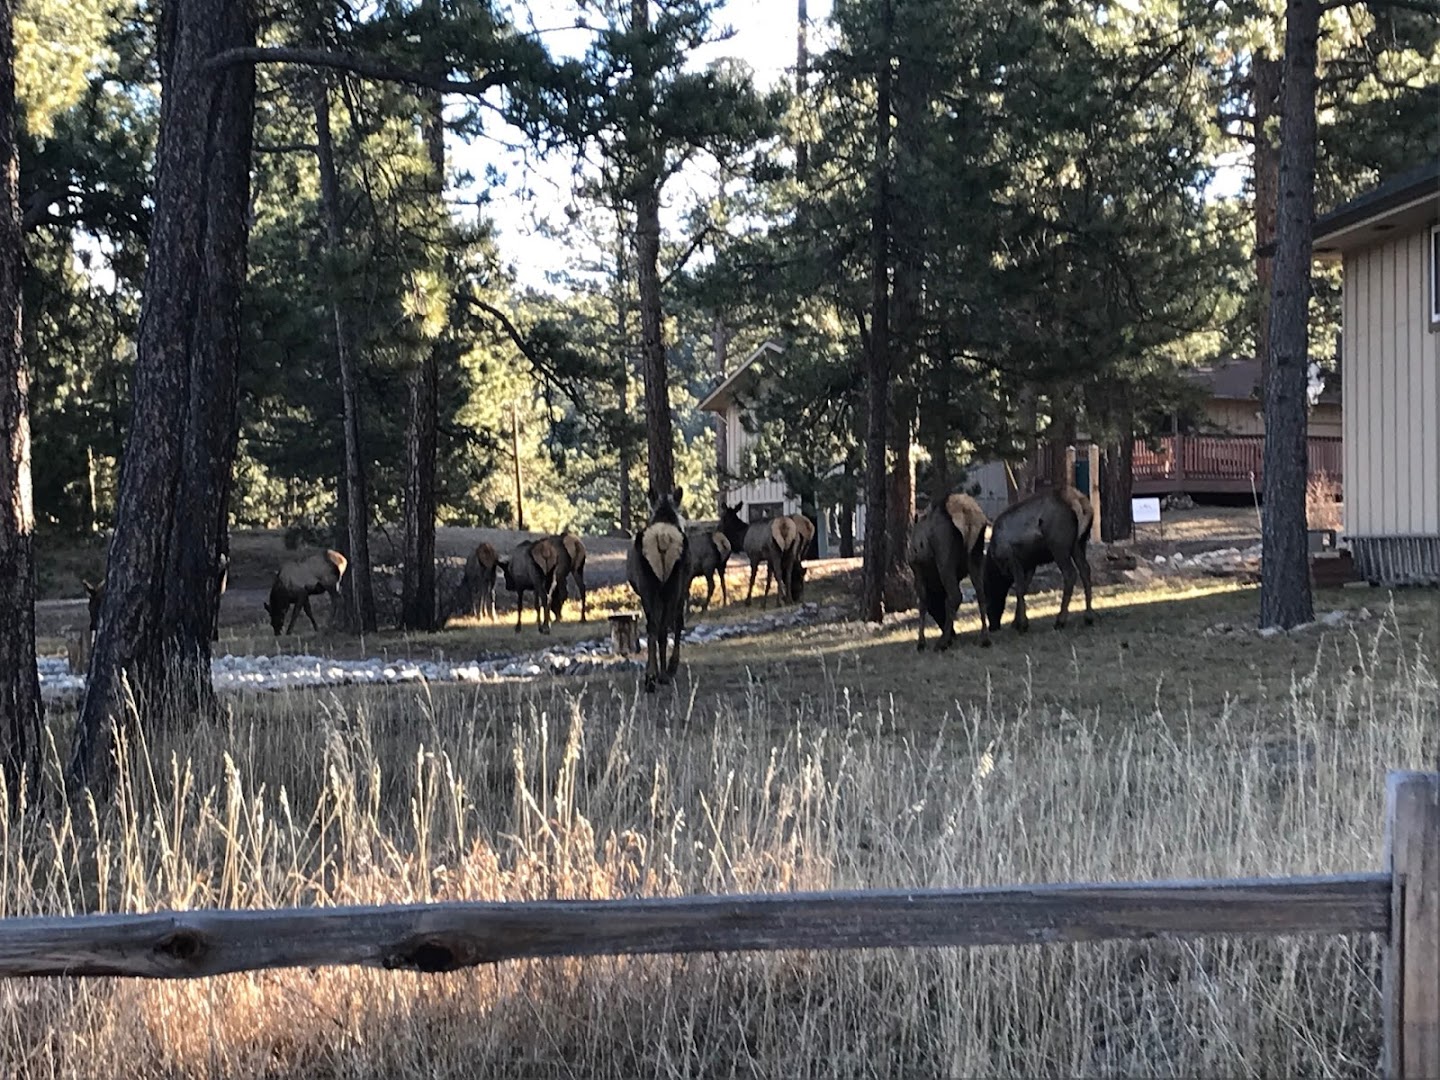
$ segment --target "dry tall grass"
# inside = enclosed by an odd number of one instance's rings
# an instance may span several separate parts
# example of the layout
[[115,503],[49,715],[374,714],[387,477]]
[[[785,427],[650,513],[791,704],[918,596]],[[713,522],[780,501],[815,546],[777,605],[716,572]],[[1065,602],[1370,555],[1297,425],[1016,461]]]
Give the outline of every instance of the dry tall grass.
[[[824,693],[796,703],[761,687],[705,715],[687,703],[616,694],[596,701],[519,690],[506,699],[471,690],[238,699],[228,721],[122,748],[123,778],[112,806],[63,822],[30,817],[0,837],[0,900],[6,914],[487,898],[523,898],[1335,872],[1379,868],[1384,770],[1435,761],[1440,691],[1423,655],[1399,655],[1389,628],[1325,648],[1312,671],[1275,691],[1265,712],[1117,719],[1042,712],[1028,702],[960,708],[933,742],[912,742],[903,706],[826,679]],[[525,962],[440,977],[346,969],[241,975],[173,985],[119,980],[10,980],[0,986],[0,1072],[10,1076],[202,1077],[1370,1075],[1377,1059],[1378,942],[1362,938]]]
[[1343,487],[1326,472],[1313,474],[1308,478],[1306,488],[1306,509],[1308,528],[1313,529],[1327,529],[1342,530],[1344,525]]

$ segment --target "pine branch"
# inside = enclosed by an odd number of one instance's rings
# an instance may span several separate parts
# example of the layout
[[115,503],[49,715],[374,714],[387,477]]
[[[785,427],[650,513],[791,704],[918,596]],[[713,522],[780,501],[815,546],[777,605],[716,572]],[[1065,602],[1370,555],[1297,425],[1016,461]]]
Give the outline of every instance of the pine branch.
[[243,47],[223,51],[210,58],[202,67],[202,71],[214,73],[239,64],[297,64],[345,71],[366,78],[415,86],[438,92],[478,97],[514,78],[514,73],[502,69],[492,72],[479,80],[453,80],[440,75],[397,66],[371,56],[343,53],[317,48],[285,47]]

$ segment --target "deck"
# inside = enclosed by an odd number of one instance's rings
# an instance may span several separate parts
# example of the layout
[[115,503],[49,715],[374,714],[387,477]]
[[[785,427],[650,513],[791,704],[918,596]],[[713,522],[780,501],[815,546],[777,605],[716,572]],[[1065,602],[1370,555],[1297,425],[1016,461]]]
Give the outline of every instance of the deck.
[[[1133,491],[1136,496],[1162,495],[1175,492],[1217,494],[1248,494],[1263,488],[1263,436],[1171,435],[1158,440],[1158,449],[1153,449],[1143,441],[1137,440],[1134,451]],[[1337,485],[1343,484],[1343,439],[1313,436],[1308,439],[1308,469],[1311,476],[1324,474]]]

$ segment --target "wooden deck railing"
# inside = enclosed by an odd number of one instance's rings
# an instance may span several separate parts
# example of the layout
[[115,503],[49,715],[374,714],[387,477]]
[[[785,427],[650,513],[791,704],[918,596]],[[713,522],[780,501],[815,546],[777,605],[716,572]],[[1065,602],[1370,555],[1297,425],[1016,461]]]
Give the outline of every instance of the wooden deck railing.
[[[1145,440],[1137,440],[1134,449],[1133,476],[1136,482],[1167,481],[1195,486],[1208,480],[1226,484],[1249,483],[1252,475],[1257,489],[1262,485],[1264,438],[1259,436],[1172,435],[1159,439],[1154,450]],[[1343,443],[1340,438],[1312,436],[1306,441],[1310,475],[1324,473],[1337,483],[1343,482]]]
[[762,950],[936,947],[1039,944],[1204,935],[1386,934],[1387,944],[1383,994],[1384,1073],[1402,1080],[1440,1077],[1440,773],[1395,772],[1387,780],[1386,870],[1379,873],[1310,878],[687,897],[606,901],[464,902],[406,906],[212,911],[0,920],[0,976],[127,976],[172,979],[277,968],[353,965],[436,972],[519,958]]

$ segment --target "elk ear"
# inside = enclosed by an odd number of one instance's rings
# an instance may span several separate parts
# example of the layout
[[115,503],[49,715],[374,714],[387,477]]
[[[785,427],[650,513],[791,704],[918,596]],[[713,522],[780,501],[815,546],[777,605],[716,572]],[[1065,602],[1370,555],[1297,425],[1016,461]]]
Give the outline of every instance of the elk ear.
[[677,485],[673,490],[673,501],[677,509],[680,505],[682,500],[683,490],[681,486]]

